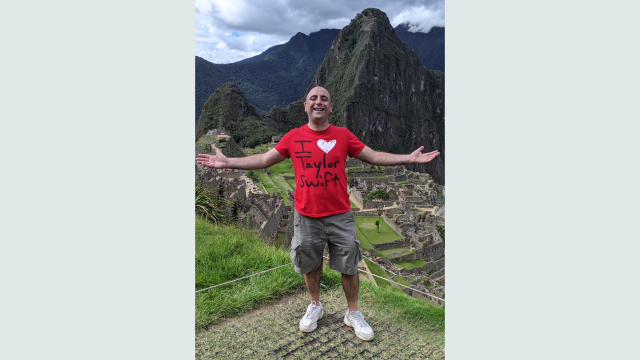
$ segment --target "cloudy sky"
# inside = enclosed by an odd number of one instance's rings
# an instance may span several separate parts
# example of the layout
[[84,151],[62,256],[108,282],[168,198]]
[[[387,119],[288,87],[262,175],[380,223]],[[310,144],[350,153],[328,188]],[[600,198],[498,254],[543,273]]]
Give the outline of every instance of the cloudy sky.
[[195,54],[214,63],[228,63],[238,61],[258,54],[275,45],[285,43],[298,32],[307,34],[326,28],[342,29],[354,18],[356,14],[367,8],[378,8],[386,13],[394,27],[401,23],[408,22],[413,25],[410,31],[428,32],[432,26],[444,26],[444,0],[397,0],[393,1],[383,0],[325,0],[317,2],[302,0],[195,0]]

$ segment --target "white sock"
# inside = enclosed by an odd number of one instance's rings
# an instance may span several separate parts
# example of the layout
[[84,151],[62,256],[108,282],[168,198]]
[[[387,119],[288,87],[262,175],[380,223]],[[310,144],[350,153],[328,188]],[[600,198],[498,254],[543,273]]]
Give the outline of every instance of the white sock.
[[322,305],[320,301],[319,300],[317,304],[314,304],[317,302],[313,301],[310,303],[313,304],[316,306],[322,307]]

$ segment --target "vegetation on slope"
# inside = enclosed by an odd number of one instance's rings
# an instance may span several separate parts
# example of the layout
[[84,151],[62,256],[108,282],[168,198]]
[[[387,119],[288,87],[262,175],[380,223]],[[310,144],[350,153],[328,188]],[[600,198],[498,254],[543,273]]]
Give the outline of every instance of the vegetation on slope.
[[[290,263],[289,251],[264,244],[253,232],[230,226],[216,226],[197,216],[196,222],[195,287],[198,290],[226,282],[285,264]],[[202,328],[218,323],[221,319],[244,313],[256,307],[262,303],[269,302],[283,295],[297,291],[304,287],[304,280],[302,276],[295,273],[292,265],[212,289],[196,294],[196,328]],[[327,286],[340,284],[340,274],[329,273],[325,270],[323,283]]]
[[[282,108],[302,97],[327,52],[331,49],[332,42],[339,33],[340,29],[323,29],[308,36],[300,33],[291,38],[289,42],[271,47],[260,54],[231,64],[214,64],[199,57],[195,59],[196,65],[195,118],[197,123],[204,104],[213,91],[226,82],[235,82],[246,94],[247,98],[262,115],[274,106]],[[428,69],[444,71],[444,27],[434,27],[428,33],[416,32],[409,32],[406,24],[400,24],[394,30],[401,41],[408,43],[409,48],[414,50],[423,65]]]
[[232,136],[236,144],[240,147],[250,147],[270,141],[272,136],[280,134],[279,132],[271,126],[266,123],[251,104],[247,101],[242,90],[232,83],[225,83],[214,91],[204,105],[196,129],[196,140],[205,134],[207,130],[215,128],[224,128],[228,134]]
[[[372,148],[399,154],[409,153],[423,145],[426,152],[438,149],[441,155],[428,164],[406,165],[409,170],[429,173],[439,184],[444,184],[444,73],[434,70],[428,70],[421,65],[416,53],[398,38],[385,13],[377,9],[365,9],[343,29],[335,39],[307,90],[317,85],[325,87],[332,95],[334,108],[329,120],[334,125],[347,127],[362,141]],[[301,99],[283,109],[273,108],[266,116],[269,122],[279,130],[285,131],[306,123]],[[290,129],[277,128],[284,125]]]
[[339,29],[324,29],[308,35],[300,33],[296,34],[286,43],[271,51],[256,61],[245,61],[229,64],[214,64],[199,57],[195,57],[196,92],[195,113],[198,122],[200,112],[206,100],[216,88],[227,82],[235,82],[246,94],[247,98],[261,113],[265,113],[275,105],[285,107],[291,102],[301,97],[323,59],[335,36],[339,33]]

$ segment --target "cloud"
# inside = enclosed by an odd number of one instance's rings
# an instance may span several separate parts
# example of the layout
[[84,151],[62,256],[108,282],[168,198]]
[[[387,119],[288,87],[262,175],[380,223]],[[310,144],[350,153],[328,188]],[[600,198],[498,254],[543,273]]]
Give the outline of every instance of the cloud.
[[[234,62],[260,53],[273,46],[286,42],[299,31],[306,34],[327,28],[343,29],[360,11],[370,7],[378,8],[386,13],[394,27],[403,22],[409,22],[411,26],[410,31],[420,31],[427,32],[433,25],[444,26],[444,0],[401,0],[390,2],[383,0],[355,0],[351,1],[337,0],[326,0],[321,3],[311,3],[305,0],[270,0],[266,1],[248,0],[195,0],[195,22],[196,54],[215,63],[223,63]],[[226,44],[224,48],[215,48],[220,43]]]
[[435,6],[430,8],[424,7],[423,6],[418,8],[414,8],[410,10],[402,12],[389,20],[394,27],[401,23],[408,23],[409,27],[408,31],[413,32],[422,32],[427,33],[434,26],[444,26],[444,7]]

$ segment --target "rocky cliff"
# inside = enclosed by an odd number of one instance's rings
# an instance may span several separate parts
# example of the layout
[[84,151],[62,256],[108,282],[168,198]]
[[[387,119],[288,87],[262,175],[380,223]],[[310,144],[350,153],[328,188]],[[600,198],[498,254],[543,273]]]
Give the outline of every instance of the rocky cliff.
[[271,136],[280,134],[279,132],[265,122],[255,109],[244,96],[244,93],[233,83],[225,83],[213,92],[204,105],[196,127],[196,141],[202,137],[208,129],[220,128],[224,128],[228,134],[232,136],[236,143],[241,147],[252,147],[259,144],[265,143],[271,140]]
[[[444,165],[445,157],[444,124],[444,73],[427,69],[422,65],[415,52],[398,38],[385,13],[377,9],[366,9],[360,13],[338,34],[306,91],[316,86],[323,86],[331,93],[334,106],[330,119],[331,124],[346,127],[373,149],[402,154],[411,152],[421,146],[425,146],[424,152],[439,150],[441,154],[431,163],[420,165],[406,165],[411,170],[429,173],[439,185],[445,183]],[[273,107],[267,115],[272,125],[282,131],[308,122],[303,107],[304,97],[283,109]]]

